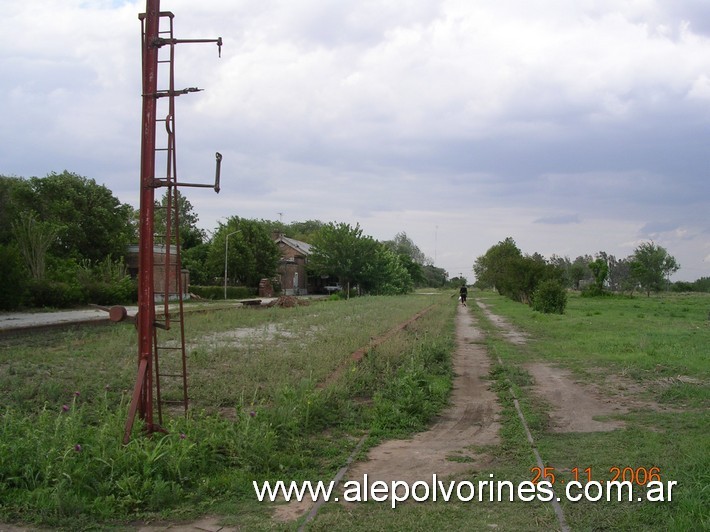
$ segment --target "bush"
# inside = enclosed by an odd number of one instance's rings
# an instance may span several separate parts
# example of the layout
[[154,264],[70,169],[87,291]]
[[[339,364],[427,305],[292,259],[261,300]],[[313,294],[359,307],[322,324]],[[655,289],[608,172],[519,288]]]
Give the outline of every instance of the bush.
[[79,286],[67,283],[53,281],[44,279],[42,280],[32,280],[29,285],[29,302],[31,306],[36,307],[66,308],[76,306],[85,303],[85,295]]
[[[202,298],[215,300],[224,299],[224,286],[205,286],[191,285],[189,288],[190,293],[194,294]],[[227,286],[227,299],[246,299],[254,297],[257,295],[257,289],[245,287],[235,287]]]
[[13,247],[0,245],[0,289],[0,310],[14,310],[24,303],[27,285],[29,279],[26,270],[24,269],[22,259],[18,250]]
[[545,313],[554,313],[563,314],[567,303],[567,295],[563,286],[558,281],[548,280],[540,283],[533,294],[532,301],[532,308],[537,311]]
[[109,282],[96,281],[87,283],[84,287],[86,300],[89,303],[104,305],[125,304],[137,301],[137,282],[132,280],[128,276],[120,280]]
[[607,291],[601,288],[596,285],[589,285],[582,290],[581,295],[583,297],[598,297],[610,295]]

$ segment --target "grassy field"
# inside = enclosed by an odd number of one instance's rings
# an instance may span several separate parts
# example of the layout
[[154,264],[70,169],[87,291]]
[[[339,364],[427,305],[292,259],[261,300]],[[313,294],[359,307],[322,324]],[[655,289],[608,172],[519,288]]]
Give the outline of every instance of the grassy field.
[[[474,292],[475,296],[529,337],[525,345],[513,345],[473,302],[469,308],[487,334],[486,342],[492,361],[503,361],[491,370],[491,383],[498,392],[503,408],[502,444],[477,451],[488,452],[492,459],[485,468],[474,468],[458,480],[486,480],[490,475],[515,482],[533,479],[536,462],[510,395],[511,387],[519,400],[545,467],[554,468],[557,490],[573,477],[574,467],[583,482],[588,467],[593,480],[604,482],[613,478],[615,469],[632,468],[638,479],[655,467],[663,482],[677,481],[672,502],[560,502],[568,525],[573,530],[589,531],[596,530],[707,530],[710,525],[710,415],[710,360],[708,356],[710,296],[704,295],[666,295],[655,297],[586,299],[571,294],[566,315],[543,315],[490,292]],[[513,502],[430,503],[402,504],[395,511],[385,504],[370,503],[351,506],[326,505],[311,529],[315,530],[419,530],[448,529],[555,530],[560,526],[550,504]],[[607,432],[559,433],[552,430],[549,413],[556,406],[542,400],[534,393],[533,380],[525,366],[536,361],[569,370],[581,387],[589,383],[608,394],[609,401],[621,400],[617,394],[623,386],[623,397],[632,401],[633,407],[615,419],[624,422],[626,428]]]
[[[589,467],[595,481],[611,480],[617,472],[615,468],[631,468],[640,475],[656,466],[662,481],[678,481],[672,502],[622,504],[595,502],[563,503],[563,509],[572,528],[578,530],[700,530],[710,528],[710,384],[710,296],[667,294],[654,297],[624,297],[584,298],[572,295],[565,315],[543,315],[490,293],[476,294],[498,314],[505,316],[518,328],[528,333],[531,339],[523,346],[513,346],[502,340],[494,327],[488,324],[490,353],[502,359],[507,380],[515,385],[545,465],[554,468],[560,478],[571,480],[574,467],[580,472]],[[570,370],[579,383],[590,383],[606,393],[609,400],[632,404],[629,412],[616,417],[625,423],[625,429],[606,432],[576,433],[556,433],[550,430],[548,413],[554,405],[544,403],[531,393],[531,378],[523,366],[537,360]],[[485,321],[479,309],[474,310]]]
[[[242,309],[187,315],[186,322],[190,381],[191,413],[187,420],[179,415],[165,423],[169,433],[145,439],[136,426],[134,439],[125,447],[120,443],[136,369],[136,335],[132,325],[83,328],[0,339],[0,397],[4,408],[0,436],[0,519],[73,529],[114,526],[138,519],[191,519],[206,513],[233,515],[251,527],[271,527],[269,509],[256,503],[251,481],[331,478],[366,431],[370,435],[369,446],[383,437],[419,430],[446,401],[451,381],[450,355],[453,344],[453,307],[447,294],[387,298],[371,297],[340,301],[322,301],[294,308]],[[370,351],[357,367],[350,362],[351,353],[424,309],[430,309],[424,316]],[[334,383],[327,379],[338,367],[346,369]]]
[[[365,449],[383,438],[401,437],[421,429],[445,405],[450,387],[455,303],[447,294],[321,302],[291,309],[244,309],[190,315],[187,322],[192,409],[189,418],[176,417],[166,424],[170,434],[148,438],[137,435],[125,448],[120,442],[136,366],[135,330],[123,325],[0,339],[0,396],[4,407],[0,438],[0,519],[73,529],[126,528],[134,520],[187,520],[210,513],[250,530],[296,529],[301,522],[277,523],[271,519],[272,507],[256,502],[251,480],[331,479],[364,434],[369,434]],[[460,477],[460,481],[494,477],[518,482],[531,479],[535,461],[510,397],[511,386],[523,409],[545,466],[554,467],[558,477],[570,479],[572,468],[592,468],[594,480],[608,480],[612,467],[658,468],[663,481],[678,481],[672,503],[561,503],[572,530],[700,530],[709,528],[710,487],[710,357],[710,297],[703,295],[589,299],[571,295],[565,315],[543,315],[494,294],[476,291],[473,295],[528,335],[526,345],[511,345],[472,300],[469,309],[486,333],[486,346],[495,365],[489,376],[503,406],[501,444],[478,450],[490,454],[490,464]],[[309,530],[405,530],[455,529],[548,530],[559,527],[551,506],[543,503],[427,503],[405,503],[392,510],[388,504],[325,505]],[[607,432],[559,433],[551,430],[549,414],[555,406],[537,397],[526,364],[542,361],[569,370],[580,383],[589,382],[617,401],[620,389],[634,407],[614,417],[626,424],[624,429]],[[358,366],[349,362],[350,353],[427,307],[426,315],[376,348]],[[327,378],[343,366],[346,370],[333,382]]]

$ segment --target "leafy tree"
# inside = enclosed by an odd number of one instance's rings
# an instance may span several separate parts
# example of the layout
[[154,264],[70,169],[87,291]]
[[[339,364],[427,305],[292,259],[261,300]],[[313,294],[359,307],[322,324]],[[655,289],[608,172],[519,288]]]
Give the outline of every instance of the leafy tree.
[[22,213],[31,212],[34,199],[34,193],[30,184],[27,180],[17,177],[0,176],[0,243],[8,244],[14,241],[12,225]]
[[291,238],[311,244],[315,236],[325,224],[318,220],[308,220],[304,222],[293,222],[285,227],[284,233]]
[[60,174],[52,173],[44,178],[31,178],[30,183],[33,193],[33,208],[41,221],[46,222],[54,226],[57,233],[57,241],[50,251],[61,257],[85,258],[95,262],[102,260],[109,255],[117,257],[124,255],[126,246],[135,238],[131,221],[134,212],[131,206],[120,202],[109,189],[93,180],[66,171]]
[[463,276],[457,276],[450,278],[446,284],[446,287],[459,289],[464,284],[468,286],[469,284],[467,279]]
[[530,305],[533,300],[533,295],[539,283],[544,280],[558,277],[561,278],[562,274],[557,275],[553,274],[555,268],[547,264],[543,257],[538,254],[531,256],[518,257],[511,260],[508,267],[508,275],[503,284],[504,290],[503,294],[516,301]]
[[680,266],[672,256],[662,247],[651,242],[641,243],[635,250],[630,263],[631,273],[633,278],[646,292],[649,297],[651,291],[658,292],[668,283],[669,276],[679,270]]
[[678,281],[672,284],[671,289],[675,292],[710,292],[710,277],[702,277],[693,282],[682,281]]
[[366,264],[373,262],[376,249],[373,238],[363,236],[362,231],[358,224],[354,227],[344,223],[328,223],[315,235],[309,261],[310,266],[317,274],[330,275],[337,277],[341,286],[345,287],[348,297],[351,283],[362,279]]
[[207,262],[211,246],[208,242],[182,250],[181,254],[182,266],[190,272],[190,284],[197,285],[211,285],[213,281],[208,272]]
[[606,260],[602,257],[599,257],[588,264],[589,269],[591,270],[594,277],[593,294],[590,295],[602,295],[604,292],[604,285],[608,276],[609,268]]
[[710,292],[710,277],[702,277],[696,280],[693,284],[694,290],[700,292]]
[[362,290],[368,293],[383,295],[390,295],[403,294],[411,291],[413,287],[413,282],[405,264],[406,256],[397,254],[387,247],[369,238],[363,244],[367,246],[374,246],[370,255],[371,260],[365,264],[362,271],[358,273],[357,278],[358,283]]
[[395,254],[401,266],[405,269],[412,283],[417,286],[427,286],[427,279],[424,274],[423,266],[419,263],[413,260],[409,255],[403,254]]
[[26,266],[34,280],[40,280],[44,278],[46,271],[47,251],[54,242],[56,238],[56,230],[48,224],[38,221],[34,213],[29,212],[20,215],[12,225],[13,233]]
[[562,257],[554,254],[549,258],[549,263],[557,268],[563,272],[563,277],[562,282],[564,287],[573,287],[574,284],[572,279],[571,272],[572,263],[567,256]]
[[378,294],[403,294],[413,289],[413,280],[410,271],[420,272],[420,267],[409,256],[396,253],[387,245],[378,242],[371,237],[363,235],[359,225],[353,227],[343,223],[337,224],[331,223],[324,226],[315,236],[309,262],[310,266],[315,273],[335,276],[346,290],[349,297],[350,284],[356,284],[362,292]]
[[538,253],[524,256],[510,236],[489,249],[486,254],[477,258],[473,268],[477,278],[476,286],[487,287],[493,286],[499,293],[519,302],[531,304],[535,290],[540,282],[548,279],[552,280],[561,281],[563,277],[563,272],[560,268],[548,263],[543,256]]
[[[173,202],[177,197],[178,209],[178,218],[180,229],[180,238],[181,250],[187,250],[203,243],[205,239],[205,231],[196,227],[199,219],[192,205],[186,197],[177,190],[173,196]],[[167,189],[160,202],[156,201],[155,204],[154,229],[156,234],[166,234],[166,227],[168,200],[168,193]],[[173,229],[174,231],[174,220],[173,222]]]
[[420,265],[423,265],[432,262],[407,235],[406,232],[401,232],[394,236],[393,240],[384,242],[385,245],[394,252],[399,255],[404,255],[410,257],[412,261]]
[[579,290],[582,280],[590,280],[594,277],[589,268],[589,263],[595,259],[589,255],[585,255],[583,256],[579,256],[573,261],[569,270],[569,277],[575,290]]
[[622,259],[618,259],[613,255],[608,255],[607,260],[609,268],[608,283],[611,290],[615,292],[619,292],[633,288],[633,282],[630,280],[631,276],[629,260],[628,258]]
[[211,242],[206,261],[207,271],[211,279],[224,277],[225,249],[227,253],[228,284],[243,284],[249,287],[257,287],[261,278],[270,278],[275,275],[280,257],[279,249],[264,224],[258,221],[244,219],[237,216],[231,216],[225,224],[220,224]]
[[436,288],[444,287],[447,284],[448,274],[443,268],[436,267],[430,264],[422,266],[422,274],[425,280],[423,285]]
[[511,281],[511,266],[514,260],[522,258],[522,253],[511,236],[488,249],[484,255],[477,258],[473,266],[473,269],[476,276],[476,285],[482,288],[494,288],[503,296],[508,290],[508,286]]
[[423,286],[427,284],[427,279],[424,274],[423,270],[423,266],[432,262],[407,235],[405,232],[400,232],[395,236],[393,240],[385,241],[383,245],[400,257],[412,280],[418,286]]
[[285,224],[279,221],[265,220],[260,221],[270,233],[281,233],[290,238],[311,244],[316,234],[325,224],[318,220],[308,220],[303,222],[295,221],[289,224]]
[[13,310],[19,307],[23,303],[28,281],[29,280],[20,253],[14,245],[5,245],[0,243],[0,280],[0,310]]

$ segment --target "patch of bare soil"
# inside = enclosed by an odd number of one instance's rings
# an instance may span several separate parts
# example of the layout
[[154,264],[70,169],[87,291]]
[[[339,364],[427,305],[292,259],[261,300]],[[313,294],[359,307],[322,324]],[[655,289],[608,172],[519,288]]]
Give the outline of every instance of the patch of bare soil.
[[309,301],[292,296],[282,296],[267,304],[266,306],[270,307],[277,306],[285,308],[292,308],[298,306],[306,306],[310,304]]
[[471,446],[495,444],[499,442],[499,416],[500,410],[495,393],[491,390],[487,378],[490,365],[485,347],[481,344],[482,334],[475,326],[471,315],[466,308],[460,306],[456,318],[456,331],[457,345],[454,361],[455,376],[450,404],[429,430],[416,434],[412,439],[387,441],[369,451],[367,461],[356,464],[348,473],[349,478],[362,481],[364,474],[368,474],[368,481],[382,480],[388,482],[396,479],[410,482],[429,479],[435,472],[439,478],[467,471],[490,460],[490,458],[471,450]]
[[489,307],[479,299],[476,300],[477,305],[481,308],[488,319],[499,329],[506,340],[515,345],[523,345],[527,343],[528,338],[526,334],[518,330],[509,322],[504,318],[498,315],[492,313]]
[[239,527],[224,526],[220,524],[220,518],[207,516],[195,522],[189,523],[170,523],[139,526],[136,532],[201,532],[237,532]]
[[307,513],[314,504],[310,498],[311,497],[304,497],[302,501],[291,501],[287,503],[276,506],[272,515],[273,520],[280,522],[285,522],[294,521],[300,518]]
[[[443,412],[429,430],[416,434],[412,439],[387,441],[369,451],[366,460],[351,467],[346,475],[349,479],[363,482],[364,474],[368,474],[368,484],[378,480],[389,483],[398,480],[409,482],[431,479],[433,474],[442,479],[448,476],[465,472],[490,462],[492,457],[473,451],[472,447],[499,443],[499,424],[500,407],[487,379],[490,365],[485,347],[481,342],[483,335],[473,322],[473,318],[465,307],[459,306],[456,318],[456,350],[453,361],[455,374],[450,406]],[[303,502],[276,506],[274,519],[283,521],[297,519],[306,513],[312,504]]]
[[552,432],[599,432],[616,430],[625,426],[623,421],[617,420],[600,420],[595,418],[628,413],[628,407],[611,397],[604,395],[595,384],[587,383],[582,383],[575,380],[569,371],[543,363],[526,364],[525,368],[534,378],[533,393],[542,397],[553,407],[550,413],[551,427]]
[[387,340],[397,333],[416,321],[430,311],[433,307],[433,305],[419,312],[409,319],[397,325],[388,331],[376,338],[371,339],[370,343],[366,346],[352,353],[349,359],[334,370],[323,382],[319,383],[317,387],[320,389],[324,388],[337,381],[343,374],[348,364],[353,363],[358,363],[366,356],[368,352]]
[[[644,409],[656,411],[674,411],[672,409],[641,397],[649,391],[641,385],[619,375],[604,375],[605,384],[603,388],[596,384],[575,379],[571,372],[545,363],[526,364],[525,368],[534,378],[533,392],[547,401],[552,407],[550,418],[552,425],[551,430],[555,432],[591,432],[616,430],[625,426],[624,422],[619,420],[605,420],[601,421],[596,418],[627,413],[633,409]],[[504,338],[516,345],[524,345],[527,340],[526,335],[517,329],[505,319],[492,313],[489,307],[479,300],[475,300],[486,316],[501,332]],[[690,382],[679,376],[675,381]]]
[[[533,393],[545,399],[552,407],[550,414],[551,428],[552,432],[587,432],[610,431],[625,427],[623,421],[615,420],[599,420],[595,418],[627,413],[629,408],[617,399],[604,394],[595,384],[578,382],[569,371],[544,363],[525,364],[525,368],[534,378]],[[481,301],[475,300],[489,320],[500,330],[505,339],[516,345],[525,345],[528,337],[503,318],[491,312],[490,308]]]

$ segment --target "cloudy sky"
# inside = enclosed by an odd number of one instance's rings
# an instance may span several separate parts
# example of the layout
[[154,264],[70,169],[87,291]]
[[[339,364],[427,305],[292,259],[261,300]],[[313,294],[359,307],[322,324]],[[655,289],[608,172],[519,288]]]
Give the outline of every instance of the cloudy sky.
[[[403,231],[450,276],[471,275],[471,264],[491,246],[511,235],[524,252],[574,257],[604,251],[620,258],[630,255],[639,243],[650,240],[665,247],[682,264],[675,280],[691,280],[710,275],[710,164],[710,2],[701,0],[218,0],[162,0],[160,9],[174,11],[176,38],[224,38],[221,60],[214,44],[179,44],[176,54],[177,88],[200,87],[205,91],[177,98],[178,173],[181,180],[211,181],[216,150],[224,154],[221,194],[199,189],[185,191],[207,230],[229,215],[291,222],[312,219],[360,224],[365,233],[383,241]],[[27,177],[69,170],[107,185],[123,202],[138,205],[141,86],[139,12],[145,11],[145,1],[97,0],[0,0],[0,174]]]

